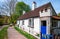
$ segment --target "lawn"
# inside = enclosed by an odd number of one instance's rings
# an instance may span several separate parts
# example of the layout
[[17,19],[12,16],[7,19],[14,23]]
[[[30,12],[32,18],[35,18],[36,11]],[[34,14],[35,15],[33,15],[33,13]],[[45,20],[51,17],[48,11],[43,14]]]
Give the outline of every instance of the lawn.
[[18,32],[26,37],[26,38],[31,39],[37,39],[35,37],[26,32],[22,30],[17,27],[14,27]]
[[0,32],[0,39],[8,39],[7,32],[8,27],[4,27]]

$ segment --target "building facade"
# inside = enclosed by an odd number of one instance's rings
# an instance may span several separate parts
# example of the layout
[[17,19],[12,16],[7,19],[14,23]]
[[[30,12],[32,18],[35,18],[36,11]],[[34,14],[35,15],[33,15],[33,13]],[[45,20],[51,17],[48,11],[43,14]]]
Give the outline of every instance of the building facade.
[[[57,18],[60,18],[60,17],[58,17],[55,11],[50,2],[41,6],[37,8],[36,7],[36,3],[34,1],[32,5],[32,10],[31,11],[26,13],[24,11],[24,14],[20,17],[18,18],[17,23],[18,27],[27,32],[31,34],[36,36],[37,34],[41,34],[42,32],[42,35],[47,34],[51,34],[51,28],[54,27],[58,26],[59,25],[60,26],[58,21],[55,21],[55,19],[56,19],[60,20],[60,19]],[[58,23],[58,24],[57,25],[57,23]],[[42,39],[43,39],[43,38],[42,37]]]

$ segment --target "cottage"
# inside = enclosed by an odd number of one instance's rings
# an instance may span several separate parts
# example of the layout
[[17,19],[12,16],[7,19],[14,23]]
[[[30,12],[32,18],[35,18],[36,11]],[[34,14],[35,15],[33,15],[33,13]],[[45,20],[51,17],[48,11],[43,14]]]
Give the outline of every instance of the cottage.
[[[22,16],[18,18],[17,23],[18,26],[19,24],[19,28],[20,28],[29,33],[33,35],[36,35],[42,33],[42,35],[47,34],[52,34],[51,30],[53,26],[54,27],[55,27],[59,25],[60,26],[58,21],[56,20],[60,20],[60,19],[59,15],[58,17],[53,7],[50,2],[41,6],[37,8],[36,7],[36,2],[33,2],[32,6],[32,10],[29,12],[25,13],[25,11],[23,11],[23,15]],[[42,37],[42,39],[43,39],[43,38]]]

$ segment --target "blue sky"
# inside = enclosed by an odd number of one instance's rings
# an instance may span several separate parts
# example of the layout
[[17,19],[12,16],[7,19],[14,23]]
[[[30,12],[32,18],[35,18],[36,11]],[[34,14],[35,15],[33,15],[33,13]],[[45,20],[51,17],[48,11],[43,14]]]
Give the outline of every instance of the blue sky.
[[[49,2],[51,2],[52,5],[57,13],[59,13],[60,11],[60,2],[59,4],[60,0],[18,0],[18,1],[22,1],[31,6],[29,7],[32,7],[32,2],[35,1],[37,3],[37,7],[38,7]],[[4,2],[4,0],[0,0],[0,2]]]

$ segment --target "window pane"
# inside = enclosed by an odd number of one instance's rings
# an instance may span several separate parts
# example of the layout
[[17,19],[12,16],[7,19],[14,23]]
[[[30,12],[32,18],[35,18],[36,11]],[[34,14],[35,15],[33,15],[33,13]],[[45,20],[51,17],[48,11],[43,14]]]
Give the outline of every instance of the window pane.
[[24,19],[22,22],[22,25],[24,25]]
[[29,19],[29,25],[31,25],[31,19]]

